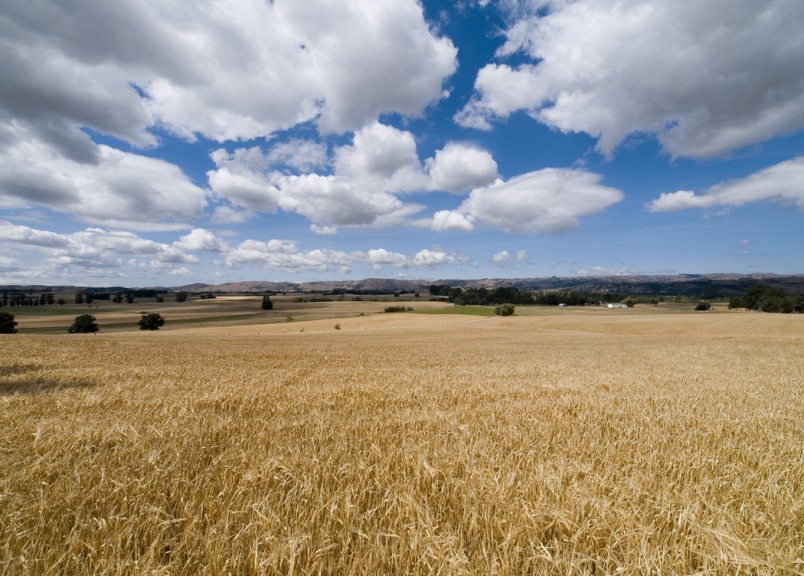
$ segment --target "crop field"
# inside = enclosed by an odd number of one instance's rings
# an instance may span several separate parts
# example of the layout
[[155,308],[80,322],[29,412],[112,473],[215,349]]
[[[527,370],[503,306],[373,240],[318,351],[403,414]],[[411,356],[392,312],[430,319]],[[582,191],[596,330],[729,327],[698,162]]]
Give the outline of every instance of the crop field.
[[20,333],[0,336],[0,574],[578,574],[804,575],[804,316],[720,311],[701,313],[652,309],[529,309],[509,318],[443,314],[381,314],[382,302],[332,303],[305,317],[302,310],[287,322],[282,310],[261,322],[168,324],[160,331],[117,330],[88,335]]

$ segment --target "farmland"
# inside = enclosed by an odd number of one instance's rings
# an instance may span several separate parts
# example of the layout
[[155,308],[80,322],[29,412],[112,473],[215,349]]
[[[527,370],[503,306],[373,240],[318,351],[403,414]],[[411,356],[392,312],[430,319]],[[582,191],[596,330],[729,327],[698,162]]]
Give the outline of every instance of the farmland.
[[[447,314],[382,314],[384,302],[295,303],[279,299],[274,311],[257,314],[254,301],[219,301],[98,311],[99,335],[67,335],[61,327],[70,314],[19,316],[21,333],[0,338],[0,574],[194,574],[803,574],[804,558],[804,316],[720,310],[700,314],[680,308],[592,309],[523,309],[508,318]],[[163,313],[169,322],[162,331],[142,333],[134,328],[139,309]],[[416,310],[444,306],[421,301]]]

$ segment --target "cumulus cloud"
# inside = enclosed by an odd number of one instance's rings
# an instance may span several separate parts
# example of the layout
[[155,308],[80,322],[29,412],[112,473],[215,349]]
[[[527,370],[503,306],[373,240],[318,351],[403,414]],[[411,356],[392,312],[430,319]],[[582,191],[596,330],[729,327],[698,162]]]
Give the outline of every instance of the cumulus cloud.
[[738,207],[751,202],[768,201],[776,201],[795,204],[804,211],[804,156],[800,156],[756,172],[742,179],[723,182],[711,187],[700,194],[686,190],[669,193],[663,193],[646,207],[651,212],[667,212],[695,208],[709,208],[719,206]]
[[385,249],[373,249],[368,251],[365,257],[365,261],[376,269],[381,269],[385,266],[391,266],[401,268],[432,268],[447,264],[462,262],[466,260],[464,256],[454,253],[449,253],[441,249],[424,249],[419,251],[412,257],[401,253],[389,251]]
[[377,0],[367,3],[354,0],[337,3],[326,1],[203,0],[191,4],[169,3],[153,0],[109,6],[87,1],[66,5],[55,0],[33,3],[12,0],[0,22],[0,52],[4,66],[4,89],[0,95],[0,107],[43,133],[48,132],[80,149],[78,126],[87,126],[139,146],[156,143],[148,130],[157,124],[190,140],[197,133],[218,141],[251,139],[315,119],[324,132],[353,131],[386,111],[418,116],[428,104],[443,97],[443,83],[456,69],[456,49],[448,39],[437,37],[425,22],[421,5],[414,0]]
[[219,150],[210,155],[218,168],[207,173],[210,185],[217,198],[230,202],[234,208],[225,208],[221,216],[232,216],[231,211],[238,208],[249,213],[283,211],[296,213],[310,219],[315,233],[333,234],[339,226],[384,226],[401,223],[421,209],[418,205],[402,202],[397,195],[428,189],[430,180],[423,170],[412,133],[373,122],[355,133],[351,143],[334,149],[331,166],[321,166],[318,172],[297,173],[293,170],[281,170],[272,159],[277,156],[275,148],[264,150],[258,147],[240,149],[230,152]]
[[486,185],[498,179],[497,164],[488,151],[470,145],[452,142],[436,152],[434,157],[426,161],[427,170],[431,179],[430,188],[455,193],[465,192],[474,188]]
[[228,266],[235,267],[246,265],[254,265],[289,272],[304,272],[302,271],[348,273],[356,256],[346,252],[334,250],[318,249],[307,251],[301,250],[294,241],[272,240],[266,242],[254,240],[246,240],[227,254],[224,260]]
[[98,162],[87,164],[64,156],[39,138],[14,131],[15,141],[6,147],[0,146],[0,209],[43,207],[59,212],[68,213],[83,221],[121,228],[148,230],[171,230],[187,228],[186,221],[196,219],[203,215],[207,200],[205,190],[194,185],[176,165],[160,160],[118,150],[105,145],[92,145]]
[[197,251],[220,252],[227,250],[227,244],[213,233],[203,228],[195,228],[189,234],[181,236],[178,241],[174,243],[174,247],[189,251]]
[[609,206],[622,200],[624,194],[619,190],[601,185],[601,175],[579,170],[548,168],[519,176],[508,181],[499,180],[491,185],[473,190],[457,210],[439,211],[434,215],[432,229],[442,231],[453,230],[470,231],[478,225],[511,232],[532,234],[555,233],[579,227],[579,217],[604,211]]
[[508,262],[511,258],[511,256],[507,250],[502,251],[497,253],[492,256],[492,261],[499,263],[503,263]]
[[233,204],[216,208],[215,218],[220,221],[262,212],[284,211],[297,213],[312,221],[311,229],[318,234],[332,234],[341,226],[371,226],[379,228],[411,223],[411,218],[423,208],[419,205],[402,201],[400,195],[436,191],[463,193],[472,188],[489,184],[498,178],[497,164],[489,152],[471,144],[450,142],[423,163],[419,157],[415,140],[410,132],[375,122],[355,132],[351,143],[333,149],[330,163],[324,164],[325,150],[299,140],[290,148],[294,151],[307,150],[317,163],[316,170],[302,170],[298,168],[313,168],[313,164],[293,167],[277,165],[277,158],[284,158],[286,148],[282,144],[266,148],[254,147],[237,149],[231,152],[221,149],[210,154],[217,168],[207,173],[210,187],[218,199]]
[[632,132],[654,133],[665,150],[674,156],[713,157],[783,134],[791,133],[804,128],[804,34],[800,25],[804,18],[804,4],[791,0],[774,0],[758,3],[751,0],[704,2],[691,5],[670,0],[640,0],[624,3],[614,0],[551,1],[516,4],[516,19],[506,32],[506,42],[497,54],[501,59],[518,53],[533,60],[515,67],[502,63],[490,63],[478,72],[473,99],[455,117],[461,125],[484,129],[517,110],[525,110],[537,120],[563,132],[584,132],[598,139],[597,149],[608,156]]
[[510,262],[514,259],[517,261],[525,261],[528,257],[527,252],[523,250],[519,250],[512,256],[507,250],[503,250],[491,256],[492,261],[499,264],[506,264]]
[[62,234],[14,224],[7,221],[0,221],[0,239],[5,247],[15,245],[14,253],[32,252],[36,254],[36,275],[43,278],[72,277],[80,281],[86,273],[98,270],[119,269],[128,267],[173,269],[178,264],[194,264],[200,261],[198,257],[190,253],[191,244],[199,245],[199,240],[204,236],[209,243],[211,238],[197,229],[173,244],[166,244],[143,238],[131,232],[98,228],[88,228],[68,234]]

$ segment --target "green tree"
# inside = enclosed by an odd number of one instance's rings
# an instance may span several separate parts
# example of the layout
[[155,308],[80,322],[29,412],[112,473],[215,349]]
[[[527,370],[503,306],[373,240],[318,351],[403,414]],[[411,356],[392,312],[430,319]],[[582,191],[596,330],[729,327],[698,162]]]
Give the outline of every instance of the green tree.
[[261,309],[264,310],[272,310],[273,308],[273,303],[270,298],[271,297],[267,294],[263,296],[261,305]]
[[15,320],[14,315],[3,311],[0,315],[0,334],[13,334],[17,332],[15,327],[19,324]]
[[698,311],[706,311],[710,310],[711,306],[712,305],[706,302],[699,302],[696,306],[695,310]]
[[77,315],[72,324],[68,329],[68,333],[94,333],[99,331],[99,328],[96,322],[96,318],[90,314]]
[[514,315],[515,311],[515,305],[506,303],[508,304],[502,304],[495,307],[495,315],[504,316],[509,316]]
[[181,291],[177,293],[176,292],[175,301],[179,303],[186,302],[187,298],[187,293],[183,291]]
[[139,321],[139,330],[157,330],[165,324],[165,319],[158,313],[143,313]]

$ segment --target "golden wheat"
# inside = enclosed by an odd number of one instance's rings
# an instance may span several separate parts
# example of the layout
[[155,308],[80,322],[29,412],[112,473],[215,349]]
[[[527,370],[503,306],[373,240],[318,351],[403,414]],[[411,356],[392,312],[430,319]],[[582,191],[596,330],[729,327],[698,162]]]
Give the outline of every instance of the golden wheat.
[[0,339],[0,573],[22,574],[804,574],[804,317],[733,313],[699,315],[592,313],[502,318],[390,315],[339,320],[340,331],[328,320],[298,324],[82,336],[10,336]]

